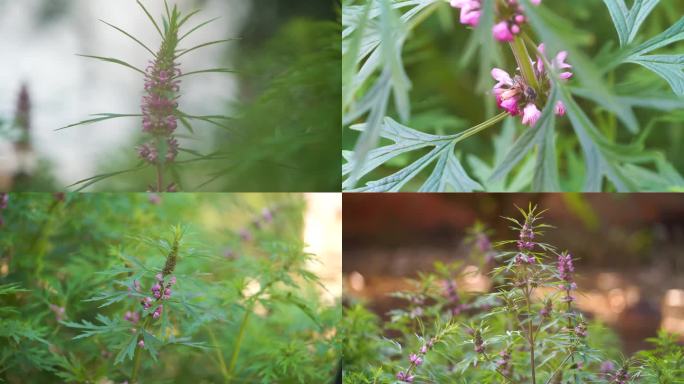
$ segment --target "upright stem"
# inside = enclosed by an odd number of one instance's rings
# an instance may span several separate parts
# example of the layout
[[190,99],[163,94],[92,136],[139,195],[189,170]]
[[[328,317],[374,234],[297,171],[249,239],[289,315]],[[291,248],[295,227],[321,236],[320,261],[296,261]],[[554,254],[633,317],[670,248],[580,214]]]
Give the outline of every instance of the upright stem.
[[163,169],[163,165],[160,163],[158,163],[156,168],[157,170],[157,192],[163,192],[163,174],[164,170]]
[[[136,344],[134,356],[133,361],[133,367],[131,375],[131,384],[137,384],[137,378],[139,373],[143,351],[144,350],[137,345],[137,338],[136,340]],[[143,333],[150,321],[148,316],[144,321],[142,325],[141,329]]]
[[528,273],[527,267],[525,267],[525,281],[526,279],[525,295],[527,306],[528,333],[528,340],[530,347],[530,363],[532,380],[532,384],[536,384],[535,352],[534,346],[535,342],[535,338],[532,329],[531,295],[532,287],[531,289]]
[[527,304],[528,314],[531,318],[528,318],[528,329],[530,349],[530,362],[531,366],[532,384],[536,384],[535,367],[535,352],[534,345],[535,343],[534,336],[532,333],[532,328],[531,313],[529,293],[527,299]]
[[523,76],[528,84],[533,87],[535,91],[539,91],[539,84],[532,65],[532,60],[522,39],[516,36],[510,46]]
[[136,345],[136,350],[134,354],[133,367],[133,369],[131,375],[131,384],[136,384],[139,370],[141,362],[141,357],[142,355],[141,350],[142,349],[137,346]]
[[[568,317],[568,323],[569,331],[572,331],[574,326],[571,316],[569,316]],[[569,300],[567,303],[567,311],[568,315],[570,315],[573,313],[571,303]],[[579,383],[579,381],[576,370],[573,371],[574,382],[577,384]],[[570,351],[570,355],[571,361],[574,366],[575,362],[574,355],[573,351]],[[570,292],[566,292],[566,296],[570,296]]]
[[220,349],[215,335],[213,331],[210,327],[207,327],[207,330],[210,337],[215,348],[217,359],[220,365],[220,369],[224,379],[224,382],[227,383],[229,382],[229,376],[225,361],[222,353]]
[[241,322],[234,348],[233,352],[228,369],[228,379],[227,383],[231,383],[233,380],[233,374],[237,361],[238,356],[248,320],[252,311],[252,307],[250,304],[246,309]]

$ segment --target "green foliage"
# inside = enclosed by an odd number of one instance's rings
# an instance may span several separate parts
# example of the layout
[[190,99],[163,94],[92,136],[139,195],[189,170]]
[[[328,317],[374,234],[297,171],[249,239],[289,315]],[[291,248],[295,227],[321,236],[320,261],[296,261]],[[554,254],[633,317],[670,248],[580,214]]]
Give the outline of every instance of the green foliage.
[[[345,133],[343,141],[344,190],[366,191],[385,190],[420,191],[674,191],[683,187],[684,157],[680,156],[681,117],[677,110],[684,107],[684,61],[678,51],[684,19],[666,22],[683,9],[672,1],[636,0],[628,7],[624,1],[543,2],[539,7],[521,1],[528,21],[519,38],[536,61],[536,46],[543,41],[549,58],[565,50],[575,75],[566,85],[553,73],[550,79],[552,91],[538,123],[532,129],[512,120],[501,133],[484,131],[501,120],[494,117],[492,67],[513,68],[510,57],[500,53],[508,47],[493,40],[491,31],[495,18],[495,0],[483,0],[479,26],[471,30],[458,23],[458,12],[445,1],[349,0],[343,3],[343,105]],[[399,120],[407,129],[428,135],[435,131],[444,141],[442,150],[431,154],[419,149],[436,145],[427,140],[418,145],[415,135],[409,139],[386,137],[385,123],[388,119]],[[468,123],[446,126],[435,116],[458,116],[455,121],[485,121],[470,126],[481,133],[463,141],[448,138],[467,132]],[[665,82],[657,82],[647,70],[622,63],[636,63],[667,80],[675,95],[665,90]],[[567,117],[555,117],[552,110],[556,99],[567,105]],[[602,22],[609,14],[616,27],[620,48],[611,42],[612,26]],[[657,49],[670,49],[672,54],[650,54]],[[496,138],[507,137],[507,145],[496,144]],[[648,34],[656,36],[644,42],[641,36]],[[468,160],[462,164],[458,160],[460,156]],[[569,123],[574,130],[564,129]]]
[[641,362],[641,368],[640,372],[641,376],[648,380],[662,384],[673,384],[679,382],[684,376],[684,352],[675,335],[670,335],[663,331],[660,331],[657,338],[649,338],[648,341],[654,345],[654,349],[638,352],[637,357]]
[[[0,242],[0,381],[9,382],[155,382],[274,382],[291,383],[332,381],[340,350],[335,331],[340,315],[339,306],[321,301],[318,277],[306,268],[314,256],[302,251],[302,198],[296,195],[100,194],[10,194],[9,207],[2,212],[5,223]],[[164,309],[159,319],[151,316],[156,307],[144,310],[141,304],[160,273],[177,278],[171,297],[163,301]],[[135,325],[124,317],[127,312],[137,312],[141,318]]]
[[339,169],[341,163],[338,153],[340,146],[340,46],[339,27],[335,22],[294,19],[280,28],[272,39],[240,56],[238,67],[243,77],[242,84],[248,95],[235,107],[237,118],[231,122],[233,130],[217,132],[214,159],[210,165],[214,170],[205,188],[213,190],[250,191],[258,190],[277,191],[339,191],[341,180]]

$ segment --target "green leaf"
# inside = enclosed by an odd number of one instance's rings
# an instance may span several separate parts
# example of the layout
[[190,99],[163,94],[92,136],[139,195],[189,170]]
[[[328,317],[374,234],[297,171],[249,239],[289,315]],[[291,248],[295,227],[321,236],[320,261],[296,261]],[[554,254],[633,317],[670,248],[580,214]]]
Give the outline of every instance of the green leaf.
[[552,112],[550,117],[547,123],[541,126],[542,134],[542,139],[539,144],[537,153],[532,186],[532,191],[545,192],[557,192],[561,190],[559,180],[557,160],[556,149],[556,137],[554,127],[554,116]]
[[118,59],[112,58],[104,57],[89,55],[78,54],[77,56],[85,57],[90,58],[101,60],[107,62],[118,64],[127,67],[136,71],[144,75],[145,75],[145,72],[130,64],[124,61]]
[[183,40],[188,36],[199,29],[219,19],[220,19],[220,17],[216,17],[200,24],[197,26],[193,28],[179,38],[178,41],[179,42]]
[[[484,123],[461,132],[457,134],[444,136],[424,133],[402,125],[387,116],[384,121],[379,135],[395,143],[371,150],[366,160],[359,170],[360,178],[398,155],[428,147],[434,147],[431,151],[408,166],[391,175],[375,181],[368,182],[366,186],[358,189],[353,189],[353,183],[349,177],[343,183],[343,189],[353,191],[398,191],[424,169],[437,160],[437,166],[421,190],[438,191],[451,187],[458,191],[471,191],[482,188],[479,184],[466,175],[460,163],[453,153],[455,144],[496,123],[504,118],[506,114],[501,114]],[[355,157],[348,152],[342,153],[348,161],[343,166],[342,175],[351,174],[355,168]],[[363,131],[367,128],[367,124],[359,124],[350,128]]]
[[164,35],[159,27],[159,26],[150,13],[140,1],[141,0],[136,0],[137,3],[142,9],[155,27],[161,37],[164,38]]
[[665,31],[631,50],[631,56],[640,56],[684,39],[684,16],[678,20],[678,21]]
[[210,42],[201,44],[191,48],[187,49],[180,50],[181,54],[180,52],[177,56],[176,54],[176,59],[177,59],[188,53],[201,48],[209,46],[228,42],[234,41],[237,39],[226,39],[222,40],[214,41]]
[[536,128],[532,128],[526,127],[523,133],[510,148],[504,159],[495,169],[489,179],[492,182],[503,180],[510,172],[534,147],[534,145],[543,141],[544,131],[537,126]]
[[106,316],[99,314],[95,317],[102,325],[97,325],[87,320],[82,320],[81,323],[63,321],[59,322],[67,327],[78,329],[83,332],[72,339],[77,339],[95,336],[96,335],[118,332],[129,329],[129,325],[110,319]]
[[454,152],[455,143],[451,143],[446,149],[439,158],[433,172],[420,189],[419,192],[445,192],[449,191],[458,192],[471,192],[477,190],[483,190],[482,186],[471,178],[467,174]]
[[98,114],[93,114],[93,116],[102,116],[95,118],[86,120],[56,129],[56,131],[67,129],[73,127],[82,125],[86,125],[102,121],[119,118],[126,117],[142,117],[142,114],[119,114],[103,113]]
[[224,68],[213,68],[215,69],[210,69],[195,71],[191,72],[183,73],[179,76],[176,77],[178,78],[197,74],[210,73],[234,73],[235,71],[230,69]]
[[103,20],[99,19],[101,22],[115,29],[130,38],[141,46],[145,49],[155,57],[157,56],[154,52],[138,39],[124,30],[118,27]]
[[636,36],[640,27],[647,17],[653,10],[660,0],[635,0],[631,9],[628,9],[624,0],[603,0],[609,12],[617,31],[619,40],[621,46],[625,46],[632,42]]
[[601,192],[602,188],[602,181],[604,173],[605,161],[598,147],[589,135],[589,130],[596,129],[591,121],[567,92],[560,95],[566,107],[567,114],[578,137],[584,153],[585,161],[585,181],[583,187],[583,192]]
[[676,42],[684,40],[684,16],[680,20],[662,33],[631,50],[623,62],[638,64],[652,71],[660,76],[667,81],[675,93],[680,96],[684,96],[684,55],[645,55],[648,53]]
[[675,93],[680,96],[684,96],[684,55],[649,55],[645,56],[638,56],[626,61],[641,65],[657,74],[667,81]]
[[98,175],[78,181],[68,186],[68,188],[80,185],[76,190],[78,192],[98,182],[106,179],[115,176],[137,171],[147,167],[149,164],[144,163],[134,168],[132,168],[125,170],[102,174]]
[[136,333],[129,338],[124,347],[120,350],[115,359],[114,365],[116,365],[124,361],[127,357],[132,360],[134,356],[137,346],[137,342],[138,334]]
[[519,192],[530,185],[534,169],[534,157],[528,155],[523,161],[515,175],[508,181],[504,179],[500,180],[492,181],[490,177],[495,169],[503,163],[510,147],[515,138],[516,126],[516,118],[510,117],[504,121],[502,130],[500,134],[494,137],[493,141],[494,149],[494,157],[491,165],[486,163],[475,155],[470,154],[467,158],[475,176],[484,183],[483,185],[486,191],[491,192]]

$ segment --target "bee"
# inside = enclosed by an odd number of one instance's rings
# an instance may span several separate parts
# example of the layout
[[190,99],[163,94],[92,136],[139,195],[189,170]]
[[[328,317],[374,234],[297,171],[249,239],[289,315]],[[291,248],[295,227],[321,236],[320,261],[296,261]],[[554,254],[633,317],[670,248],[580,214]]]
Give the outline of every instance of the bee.
[[531,87],[526,85],[524,85],[523,89],[523,93],[527,100],[532,101],[533,101],[536,99],[537,95],[536,91]]

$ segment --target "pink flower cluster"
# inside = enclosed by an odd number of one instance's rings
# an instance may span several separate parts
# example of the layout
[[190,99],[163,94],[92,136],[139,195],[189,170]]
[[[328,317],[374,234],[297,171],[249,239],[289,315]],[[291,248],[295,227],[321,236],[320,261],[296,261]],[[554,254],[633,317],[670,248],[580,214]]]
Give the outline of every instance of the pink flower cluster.
[[422,365],[424,361],[424,357],[434,345],[436,341],[434,337],[426,343],[421,347],[418,353],[413,353],[409,355],[409,360],[410,364],[407,370],[398,372],[396,376],[397,379],[402,382],[411,383],[414,381],[415,377],[412,373],[414,369]]
[[516,265],[527,264],[534,264],[536,260],[533,255],[529,255],[528,252],[534,249],[535,245],[533,241],[535,235],[532,227],[529,223],[525,223],[520,230],[519,236],[519,240],[517,241],[517,245],[519,252],[515,257],[514,261]]
[[[170,299],[172,292],[171,288],[176,282],[176,276],[171,276],[165,285],[163,273],[158,273],[155,277],[157,282],[152,286],[151,291],[153,297],[145,297],[141,302],[141,304],[145,310],[151,309],[154,303]],[[157,319],[161,317],[163,309],[163,304],[160,303],[150,315],[155,319]]]
[[156,164],[160,161],[159,156],[160,147],[165,144],[164,162],[172,162],[178,154],[178,143],[173,134],[178,125],[178,119],[176,115],[176,109],[178,105],[176,95],[180,88],[180,82],[177,78],[182,74],[177,64],[167,58],[159,57],[158,59],[150,63],[146,70],[144,87],[147,95],[143,96],[141,107],[143,115],[142,123],[144,132],[154,135],[155,139],[138,148],[139,157],[150,163]]
[[451,0],[450,3],[452,7],[461,9],[460,18],[460,22],[465,25],[469,25],[475,27],[479,24],[480,19],[481,15],[481,0]]
[[[522,25],[527,21],[522,8],[517,0],[505,0],[502,2],[497,3],[497,22],[492,29],[493,36],[497,41],[508,42],[513,41],[516,35],[520,34]],[[482,7],[481,0],[451,0],[450,3],[452,7],[460,9],[460,22],[465,25],[475,27],[479,24],[482,13]],[[535,5],[539,5],[542,0],[530,0]]]
[[463,311],[468,309],[468,305],[461,302],[461,299],[456,287],[456,284],[452,279],[448,279],[443,282],[443,294],[447,300],[448,300],[449,304],[453,306],[450,310],[452,315],[456,316],[462,313]]
[[[537,56],[537,61],[532,63],[535,77],[542,89],[534,89],[521,75],[517,74],[512,77],[508,72],[498,68],[492,69],[491,75],[497,82],[493,89],[498,106],[506,111],[512,116],[522,115],[522,124],[534,127],[541,116],[541,111],[538,105],[550,93],[550,79],[542,58]],[[572,66],[566,63],[567,51],[560,51],[550,63],[553,70],[560,72],[559,76],[563,81],[572,77],[572,72],[568,71]],[[558,101],[555,106],[554,113],[559,116],[563,116],[566,112],[566,107],[562,101]],[[537,48],[542,55],[545,51],[544,43]]]
[[561,287],[564,290],[566,295],[563,300],[569,303],[574,301],[575,299],[571,292],[572,291],[577,289],[577,285],[574,281],[573,272],[574,274],[574,266],[573,262],[572,255],[567,253],[563,253],[558,256],[558,261],[557,270],[559,278],[564,281]]

